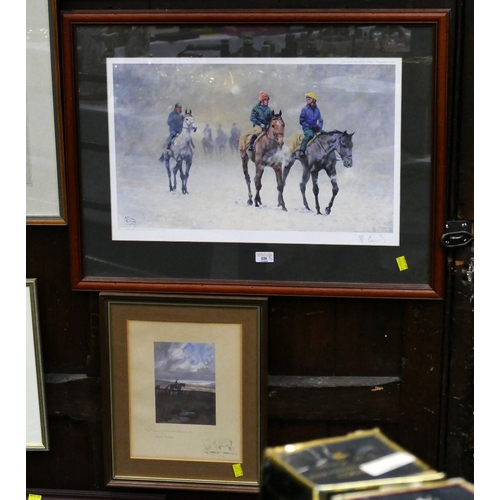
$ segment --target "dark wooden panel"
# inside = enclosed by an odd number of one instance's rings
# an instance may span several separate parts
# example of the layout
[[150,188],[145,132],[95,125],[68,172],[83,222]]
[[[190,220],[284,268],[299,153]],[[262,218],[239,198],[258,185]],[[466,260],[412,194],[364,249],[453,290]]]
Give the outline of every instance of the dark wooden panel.
[[454,306],[451,318],[449,345],[450,352],[449,361],[448,391],[449,397],[445,407],[447,431],[444,462],[449,474],[456,476],[466,476],[470,482],[474,482],[474,334],[473,285],[469,282],[466,273],[473,249],[468,247],[460,249],[456,252],[453,264],[453,285],[455,292]]
[[271,297],[269,301],[269,370],[271,374],[282,375],[334,375],[334,358],[335,340],[334,333],[334,313],[335,299],[291,298]]
[[323,438],[329,435],[329,430],[327,422],[309,421],[282,421],[279,417],[275,419],[271,418],[268,423],[268,446],[272,447],[276,446],[280,446],[291,443],[296,443]]
[[70,275],[68,230],[67,226],[26,226],[27,253],[26,278],[37,278],[39,306],[40,328],[44,367],[47,373],[86,373],[88,346],[88,333],[90,329],[90,316],[88,312],[90,293],[71,292]]
[[87,422],[73,420],[66,418],[49,417],[49,451],[27,451],[26,466],[26,487],[70,489],[94,489],[92,470],[94,459],[93,445]]
[[46,390],[47,411],[49,415],[62,415],[81,420],[94,420],[102,418],[102,400],[100,379],[93,378],[89,378],[84,375],[77,376],[73,375],[55,374],[45,374]]
[[341,300],[336,301],[336,310],[335,341],[336,346],[335,357],[335,374],[339,376],[399,376],[401,360],[401,343],[405,305],[405,301],[375,300]]
[[443,314],[443,302],[423,302],[415,301],[407,303],[407,314],[405,322],[404,341],[402,356],[401,389],[401,408],[399,442],[406,448],[433,467],[437,468],[439,433],[441,384],[442,373],[441,369]]
[[365,378],[333,377],[326,380],[322,379],[315,382],[311,377],[300,378],[294,377],[271,377],[269,381],[269,418],[274,419],[344,421],[369,422],[397,422],[399,418],[399,385],[398,381],[379,378]]

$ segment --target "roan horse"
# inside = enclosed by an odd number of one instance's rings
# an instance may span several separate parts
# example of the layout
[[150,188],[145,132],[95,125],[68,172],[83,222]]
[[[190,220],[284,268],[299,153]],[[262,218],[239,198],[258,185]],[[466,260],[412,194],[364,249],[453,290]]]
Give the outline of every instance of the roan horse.
[[[281,206],[284,211],[287,211],[283,197],[284,181],[282,173],[283,154],[282,150],[285,125],[281,112],[277,113],[274,113],[269,126],[265,134],[258,137],[254,143],[253,152],[248,152],[248,147],[244,150],[240,150],[240,155],[242,162],[242,167],[248,190],[248,196],[247,205],[253,204],[257,207],[262,204],[260,194],[262,186],[261,180],[265,166],[271,166],[275,172],[277,184],[278,196],[278,206]],[[249,157],[255,164],[256,172],[254,180],[256,191],[254,201],[252,202],[251,180],[248,171],[248,163]]]
[[352,137],[354,133],[350,134],[334,130],[335,131],[319,133],[308,146],[305,153],[305,157],[301,158],[298,151],[294,151],[290,157],[284,168],[284,185],[291,168],[297,159],[301,162],[303,168],[302,179],[300,185],[304,206],[308,210],[310,210],[305,193],[307,183],[312,176],[313,186],[313,190],[317,214],[321,216],[321,212],[318,199],[319,190],[318,183],[318,175],[321,170],[324,170],[330,179],[332,186],[332,196],[328,205],[325,209],[326,215],[330,214],[334,200],[340,190],[337,183],[336,164],[337,160],[336,156],[336,152],[339,154],[343,162],[344,167],[349,168],[353,166],[352,157],[352,147],[353,149]]
[[[179,172],[182,185],[182,193],[187,195],[187,183],[194,153],[194,144],[191,136],[191,132],[196,132],[197,128],[194,124],[194,119],[190,109],[185,115],[182,131],[172,139],[170,149],[165,149],[159,160],[165,162],[165,166],[168,174],[170,191],[176,191],[177,185],[177,172]],[[171,157],[175,162],[174,170],[171,170],[170,163]]]

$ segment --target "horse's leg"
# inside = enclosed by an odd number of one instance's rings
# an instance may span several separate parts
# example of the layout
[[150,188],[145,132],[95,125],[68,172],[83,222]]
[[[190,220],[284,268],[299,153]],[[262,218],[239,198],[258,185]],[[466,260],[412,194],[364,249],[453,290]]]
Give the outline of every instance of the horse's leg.
[[330,202],[326,208],[325,209],[326,215],[330,214],[331,210],[334,200],[337,195],[339,191],[339,188],[337,182],[337,178],[335,166],[335,162],[333,165],[329,165],[328,167],[324,167],[330,179],[332,186],[332,196]]
[[253,197],[251,189],[251,180],[248,171],[248,155],[245,151],[241,151],[240,149],[240,154],[242,161],[242,167],[248,191],[248,196],[247,205],[251,205],[253,204],[252,197]]
[[302,162],[303,171],[302,175],[302,179],[300,183],[300,190],[302,195],[304,207],[308,210],[310,210],[306,197],[306,186],[310,178],[311,174],[309,169],[307,165],[303,163]]
[[262,177],[264,169],[264,166],[263,166],[261,161],[260,160],[256,162],[256,174],[254,178],[254,180],[255,188],[256,192],[254,200],[254,205],[257,207],[261,205],[262,204],[260,195],[260,191],[262,187]]
[[184,170],[182,189],[183,194],[188,194],[187,187],[187,183],[189,176],[190,169],[192,164],[192,158],[188,156],[185,160],[185,172]]
[[284,200],[283,192],[284,190],[284,182],[283,178],[282,165],[279,163],[277,163],[272,165],[275,172],[277,185],[278,195],[278,206],[282,207],[283,211],[287,211]]
[[313,192],[315,199],[315,204],[317,212],[318,215],[322,215],[320,208],[319,201],[319,196],[318,175],[318,171],[314,170],[311,175],[312,176],[313,188]]
[[165,166],[167,171],[169,182],[169,187],[170,191],[176,190],[175,189],[172,184],[172,173],[170,167],[170,156],[167,154],[166,153],[164,157],[165,159]]
[[[177,185],[177,173],[180,171],[181,167],[182,160],[180,159],[178,160],[177,160],[173,170],[173,191],[176,191]],[[182,173],[181,171],[180,176],[182,179]]]
[[290,171],[296,160],[295,154],[292,154],[292,155],[287,163],[283,169],[283,188],[284,188],[286,184],[286,180],[290,172]]

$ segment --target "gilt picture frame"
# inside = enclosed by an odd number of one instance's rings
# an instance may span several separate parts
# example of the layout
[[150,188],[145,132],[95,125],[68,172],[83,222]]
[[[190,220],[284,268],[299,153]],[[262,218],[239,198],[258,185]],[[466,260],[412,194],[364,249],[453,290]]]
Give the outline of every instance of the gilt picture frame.
[[49,451],[49,439],[44,378],[38,304],[37,279],[26,279],[26,451]]
[[108,486],[188,489],[252,492],[258,491],[260,480],[260,466],[266,427],[265,387],[267,382],[265,365],[267,325],[267,299],[246,297],[155,295],[102,292],[100,296],[103,342],[105,426],[105,466]]
[[[65,97],[64,116],[71,247],[72,285],[73,289],[197,293],[428,298],[441,299],[444,288],[444,250],[439,242],[445,225],[448,32],[448,10],[344,11],[308,9],[292,11],[172,11],[165,13],[146,11],[75,11],[62,13],[62,38]],[[292,144],[276,145],[273,163],[257,173],[250,154],[246,181],[244,142],[231,151],[229,137],[234,126],[243,134],[251,127],[250,112],[261,91],[269,92],[271,110],[285,121],[283,142],[300,134],[299,116],[307,93],[312,91],[323,116],[323,137],[338,131],[338,145],[325,162],[334,173],[300,160]],[[167,119],[175,104],[183,104],[182,114],[198,120],[192,125],[190,167],[184,161],[180,177],[173,178],[178,165],[164,155],[169,133]],[[212,129],[213,147],[211,152],[202,144],[207,127]],[[224,149],[215,145],[217,137],[226,138]],[[319,191],[316,209],[314,190]],[[258,188],[262,201],[256,204]]]

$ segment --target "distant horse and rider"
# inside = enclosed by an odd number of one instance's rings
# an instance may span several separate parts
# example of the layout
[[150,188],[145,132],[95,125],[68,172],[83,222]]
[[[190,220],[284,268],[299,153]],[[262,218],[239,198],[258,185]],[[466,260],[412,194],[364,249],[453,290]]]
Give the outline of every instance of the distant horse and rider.
[[164,390],[166,391],[168,395],[181,395],[181,392],[186,385],[185,383],[180,383],[176,380],[174,383],[167,385],[166,389]]
[[208,123],[207,123],[204,129],[204,132],[202,142],[203,150],[206,157],[212,158],[214,149],[214,143],[212,133],[212,131]]
[[212,138],[207,137],[203,137],[202,142],[203,150],[205,155],[210,158],[213,156],[214,147],[214,143]]
[[[196,132],[195,121],[191,110],[187,110],[185,115],[180,115],[182,119],[182,124],[172,131],[159,160],[164,163],[168,174],[170,191],[176,191],[177,187],[177,173],[179,173],[183,194],[187,194],[187,183],[193,158],[195,147],[190,133]],[[175,164],[172,170],[170,164],[170,159],[174,160]],[[181,109],[179,105],[176,104],[176,109]],[[176,117],[176,120],[180,121],[180,117]]]
[[236,153],[238,152],[238,148],[239,140],[241,133],[240,129],[236,126],[236,122],[235,124],[234,122],[230,132],[229,143],[230,149],[232,153]]
[[220,124],[217,130],[217,134],[215,140],[215,151],[220,155],[224,154],[228,140],[228,138],[226,134],[222,128]]

